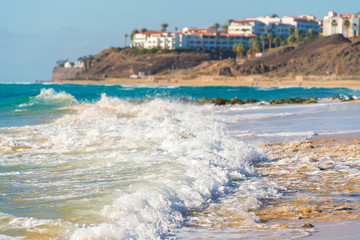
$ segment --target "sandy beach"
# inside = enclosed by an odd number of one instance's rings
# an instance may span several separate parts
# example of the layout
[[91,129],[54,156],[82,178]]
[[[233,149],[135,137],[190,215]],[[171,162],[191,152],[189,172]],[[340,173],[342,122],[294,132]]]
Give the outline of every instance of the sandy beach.
[[156,85],[168,85],[191,86],[254,86],[265,87],[270,86],[274,87],[291,86],[316,87],[321,87],[330,88],[337,87],[360,88],[360,77],[345,77],[337,78],[334,76],[301,76],[277,78],[270,78],[257,75],[251,76],[226,77],[222,76],[199,76],[195,78],[191,78],[187,76],[153,76],[136,79],[128,78],[110,78],[99,80],[61,80],[52,82],[50,83],[71,84],[96,84],[103,85],[112,84],[116,85],[127,84]]
[[[359,176],[346,172],[338,171],[337,165],[342,165],[342,162],[328,161],[330,159],[355,159],[360,155],[360,138],[359,134],[338,134],[334,135],[317,135],[308,140],[290,143],[271,143],[266,145],[270,151],[271,161],[277,162],[280,158],[282,163],[269,166],[260,166],[260,170],[264,175],[271,176],[271,179],[285,187],[289,195],[281,200],[269,201],[267,206],[257,211],[257,214],[263,221],[277,223],[281,228],[311,228],[310,235],[307,239],[356,239],[360,238],[360,234],[358,230],[360,215],[358,211],[360,207],[359,202],[351,200],[347,201],[341,200],[337,196],[350,196],[349,199],[357,196],[360,191]],[[299,159],[299,161],[292,161],[289,159]],[[355,166],[348,166],[350,169]],[[307,163],[302,160],[306,159]]]

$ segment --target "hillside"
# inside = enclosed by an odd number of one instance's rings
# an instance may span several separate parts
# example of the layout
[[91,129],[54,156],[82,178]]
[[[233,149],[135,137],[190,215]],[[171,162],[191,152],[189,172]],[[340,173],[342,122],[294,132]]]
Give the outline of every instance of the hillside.
[[[173,71],[181,69],[189,69],[202,63],[208,61],[215,59],[219,59],[219,55],[217,53],[198,51],[179,51],[181,52],[159,50],[155,53],[137,53],[130,49],[120,49],[115,48],[111,49],[106,49],[86,62],[86,69],[75,77],[78,79],[105,78],[103,77],[115,78],[128,77],[132,74],[137,74],[140,72],[155,74],[168,74]],[[227,54],[234,55],[234,53],[230,52]]]
[[341,67],[343,75],[359,75],[360,73],[360,43],[360,39],[354,39],[351,41],[341,35],[333,35],[328,37],[322,37],[302,43],[298,45],[280,47],[268,50],[262,57],[250,60],[246,60],[243,64],[237,64],[233,61],[226,60],[209,62],[203,63],[193,68],[192,71],[200,74],[211,73],[219,73],[221,69],[228,69],[234,76],[259,74],[271,77],[278,76],[301,75],[326,75],[335,73],[338,66]]
[[86,69],[76,75],[75,79],[126,78],[133,74],[138,74],[139,72],[150,73],[153,75],[167,75],[165,74],[194,76],[205,75],[214,75],[243,76],[257,74],[270,77],[280,76],[279,77],[302,75],[316,75],[320,76],[334,74],[340,66],[343,74],[349,76],[360,75],[360,38],[350,40],[340,35],[333,35],[328,37],[322,37],[302,43],[297,45],[280,47],[268,50],[262,57],[248,60],[243,60],[242,64],[235,63],[234,58],[235,54],[230,51],[225,52],[197,51],[173,51],[159,50],[155,53],[134,52],[134,49],[122,49],[114,48],[106,49],[85,62]]

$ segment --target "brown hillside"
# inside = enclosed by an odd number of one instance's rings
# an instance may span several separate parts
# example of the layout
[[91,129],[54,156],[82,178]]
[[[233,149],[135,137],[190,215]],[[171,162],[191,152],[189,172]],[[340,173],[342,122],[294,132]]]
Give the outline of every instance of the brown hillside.
[[122,77],[128,77],[132,74],[137,74],[140,72],[155,74],[165,74],[178,69],[188,69],[207,61],[212,60],[215,56],[210,53],[198,51],[188,52],[173,52],[159,51],[155,53],[150,53],[134,54],[131,49],[106,49],[86,62],[86,69],[82,73],[77,75],[76,79],[97,78],[103,78],[104,76],[113,78]]
[[159,50],[155,53],[143,53],[135,54],[133,49],[116,49],[118,48],[107,49],[90,59],[86,61],[86,69],[81,73],[77,74],[76,79],[94,79],[107,77],[114,78],[128,77],[132,74],[136,74],[142,72],[160,75],[170,73],[174,74],[195,76],[198,75],[222,75],[233,76],[257,74],[273,77],[280,76],[278,77],[293,75],[322,75],[333,74],[339,66],[342,68],[342,74],[350,76],[360,75],[360,38],[350,40],[340,35],[333,35],[328,37],[322,37],[292,46],[285,46],[272,49],[266,52],[262,57],[248,60],[244,60],[243,64],[236,63],[230,54],[235,54],[230,52],[225,53],[221,53],[224,60],[217,60],[220,56],[210,52],[196,51],[186,51],[182,52],[166,51]]
[[341,67],[343,74],[350,75],[359,74],[360,69],[357,63],[360,61],[360,54],[359,41],[355,40],[353,43],[348,39],[340,35],[333,35],[328,37],[323,37],[308,41],[297,46],[287,46],[272,50],[265,54],[264,56],[253,61],[249,61],[242,65],[237,67],[235,71],[239,74],[261,74],[282,76],[291,74],[302,75],[324,75],[336,72],[337,65]]

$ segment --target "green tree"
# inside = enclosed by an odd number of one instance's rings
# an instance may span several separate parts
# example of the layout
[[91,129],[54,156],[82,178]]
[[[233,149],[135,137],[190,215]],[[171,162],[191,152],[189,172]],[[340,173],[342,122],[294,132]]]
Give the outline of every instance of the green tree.
[[233,48],[233,50],[236,54],[236,58],[238,59],[242,58],[243,54],[243,53],[245,50],[245,48],[243,44],[241,43],[236,43]]
[[228,31],[228,25],[224,24],[222,27],[223,31],[226,32]]
[[249,56],[253,55],[253,51],[254,52],[252,48],[249,48],[247,51],[247,55],[251,55]]
[[220,37],[220,32],[218,31],[217,30],[215,34],[216,42],[216,48],[218,48],[218,41]]
[[64,67],[65,63],[69,60],[67,59],[63,60],[59,60],[55,63],[57,63],[57,67]]
[[265,34],[263,34],[260,36],[260,40],[262,41],[262,50],[264,53],[265,49],[265,42],[267,38]]
[[204,48],[204,42],[205,34],[201,34],[200,37],[202,41],[202,48]]
[[124,47],[128,46],[127,45],[127,40],[128,34],[124,34],[124,41],[125,39],[124,43]]
[[175,29],[175,32],[178,32],[178,27],[173,28]]
[[161,31],[165,32],[167,28],[169,25],[167,23],[163,23],[162,25],[161,23]]
[[344,25],[346,29],[347,37],[349,37],[349,31],[351,24],[349,20],[347,18],[344,22]]
[[294,37],[295,35],[296,41],[296,42],[300,42],[303,41],[303,38],[300,30],[298,29],[296,29],[295,32]]
[[272,42],[274,38],[274,34],[273,33],[269,33],[271,34],[268,34],[267,38],[269,41],[269,47],[271,50],[272,46]]
[[294,33],[294,28],[293,27],[289,27],[288,31],[290,35],[293,35]]
[[318,34],[315,30],[311,29],[310,28],[307,34],[307,39],[311,40],[312,39],[316,38],[318,35]]
[[287,38],[288,44],[289,42],[292,46],[295,41],[296,43],[296,37],[294,35],[290,35],[288,39]]
[[273,43],[275,44],[275,48],[276,46],[277,48],[280,43],[280,39],[281,38],[278,37],[274,38]]
[[148,30],[145,28],[141,28],[140,31],[142,33],[144,33]]
[[131,31],[130,36],[131,41],[134,41],[135,34],[139,32],[137,29],[135,29]]
[[218,30],[220,26],[220,24],[218,23],[214,23],[214,25],[212,27],[216,30]]
[[271,16],[270,14],[270,18],[275,18],[280,17],[276,14],[272,14]]
[[338,24],[336,20],[334,20],[336,19],[332,20],[331,24],[332,28],[332,34],[336,33],[336,28]]
[[250,41],[250,42],[252,46],[253,51],[252,52],[254,56],[257,52],[259,52],[261,47],[260,44],[259,40],[256,38],[252,38]]
[[229,27],[231,24],[231,23],[235,20],[231,19],[228,19],[227,22]]

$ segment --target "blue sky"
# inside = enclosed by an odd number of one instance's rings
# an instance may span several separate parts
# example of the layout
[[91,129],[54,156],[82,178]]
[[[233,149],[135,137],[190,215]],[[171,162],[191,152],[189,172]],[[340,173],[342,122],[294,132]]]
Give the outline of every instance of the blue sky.
[[[139,29],[144,27],[148,29],[159,30],[162,23],[169,23],[169,30],[174,31],[175,27],[181,28],[187,26],[208,27],[218,22],[222,25],[230,18],[236,20],[274,14],[293,16],[303,14],[312,14],[319,18],[323,18],[331,9],[341,13],[355,13],[360,12],[360,6],[357,0],[349,0],[342,2],[331,0],[304,0],[300,1],[278,0],[269,1],[261,0],[254,1],[232,0],[215,1],[211,0],[112,0],[0,0],[0,82],[33,82],[37,80],[50,80],[51,72],[57,60],[64,59],[75,61],[79,57],[90,54],[95,55],[103,49],[113,46],[118,47],[124,47],[124,34],[135,28]],[[358,5],[357,10],[353,7]]]

